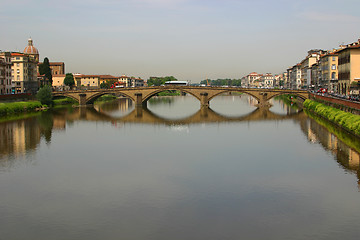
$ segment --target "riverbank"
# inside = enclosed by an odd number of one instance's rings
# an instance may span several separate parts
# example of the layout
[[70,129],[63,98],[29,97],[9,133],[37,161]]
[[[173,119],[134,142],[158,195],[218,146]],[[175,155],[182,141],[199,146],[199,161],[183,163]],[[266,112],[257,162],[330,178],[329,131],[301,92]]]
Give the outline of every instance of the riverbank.
[[26,112],[35,111],[40,111],[47,108],[47,106],[46,105],[42,105],[39,101],[25,101],[21,102],[14,102],[4,103],[0,103],[0,116],[4,116]]
[[360,116],[331,107],[315,101],[307,99],[304,103],[304,107],[308,110],[328,120],[341,127],[347,131],[357,136],[360,136]]

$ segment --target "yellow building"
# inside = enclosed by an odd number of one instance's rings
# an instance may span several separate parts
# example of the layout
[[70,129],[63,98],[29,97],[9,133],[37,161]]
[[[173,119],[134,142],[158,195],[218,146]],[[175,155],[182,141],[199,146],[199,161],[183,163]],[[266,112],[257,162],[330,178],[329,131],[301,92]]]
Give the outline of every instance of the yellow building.
[[319,83],[321,88],[325,88],[329,90],[327,91],[333,92],[337,92],[338,76],[338,55],[336,51],[333,51],[321,56],[319,61],[319,65],[321,72],[320,76],[319,77]]
[[347,95],[350,94],[350,87],[353,82],[360,84],[360,38],[358,41],[348,45],[344,48],[338,51],[338,83],[339,93]]
[[66,75],[55,75],[53,76],[52,77],[52,81],[53,79],[52,86],[57,88],[66,86],[64,84],[64,80]]
[[16,93],[26,93],[24,92],[35,93],[38,89],[39,85],[37,79],[37,63],[33,57],[31,56],[20,53],[12,53],[11,56],[12,66],[11,71],[13,86]]
[[100,79],[100,86],[103,83],[109,82],[112,83],[119,81],[119,77],[115,77],[111,75],[99,75]]

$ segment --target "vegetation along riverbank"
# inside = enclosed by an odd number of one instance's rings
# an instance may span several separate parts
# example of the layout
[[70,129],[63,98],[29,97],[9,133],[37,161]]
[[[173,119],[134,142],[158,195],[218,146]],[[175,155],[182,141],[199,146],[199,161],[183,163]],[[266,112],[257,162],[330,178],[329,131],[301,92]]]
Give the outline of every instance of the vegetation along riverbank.
[[39,102],[41,101],[24,101],[22,102],[16,102],[4,103],[0,103],[0,116],[8,115],[12,114],[16,114],[24,112],[33,111],[37,111],[44,108],[44,105]]
[[318,102],[307,99],[304,103],[304,107],[308,110],[315,113],[324,118],[336,124],[346,130],[358,136],[360,136],[360,116],[350,113],[331,107],[328,106]]

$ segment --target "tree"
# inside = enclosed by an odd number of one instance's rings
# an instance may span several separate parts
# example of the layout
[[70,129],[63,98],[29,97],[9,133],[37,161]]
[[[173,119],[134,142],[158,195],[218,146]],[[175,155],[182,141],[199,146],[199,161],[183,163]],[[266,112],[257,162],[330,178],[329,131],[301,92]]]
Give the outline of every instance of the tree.
[[40,75],[45,75],[45,79],[50,83],[51,86],[52,84],[52,76],[49,60],[47,57],[45,57],[43,63],[39,65],[39,71]]
[[177,79],[175,77],[171,76],[167,76],[165,77],[150,77],[147,82],[148,84],[148,86],[160,86],[165,84],[165,82],[170,81],[177,81]]
[[67,86],[71,87],[75,85],[75,83],[74,78],[72,73],[66,73],[66,75],[64,79],[64,84]]
[[46,85],[41,88],[40,89],[36,95],[36,97],[41,103],[42,104],[51,105],[52,103],[52,90],[50,86],[51,85]]

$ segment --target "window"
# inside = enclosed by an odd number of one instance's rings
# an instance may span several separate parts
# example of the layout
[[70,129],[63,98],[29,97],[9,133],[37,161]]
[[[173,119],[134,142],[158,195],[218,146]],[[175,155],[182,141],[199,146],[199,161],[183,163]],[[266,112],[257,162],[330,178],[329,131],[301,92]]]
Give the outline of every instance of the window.
[[336,65],[334,63],[331,68],[332,70],[336,70]]
[[20,72],[19,68],[18,70],[17,68],[17,74],[21,73]]
[[334,72],[332,72],[331,77],[332,80],[335,80],[336,78],[336,73]]
[[335,61],[336,59],[337,58],[333,56],[332,59],[332,61]]

